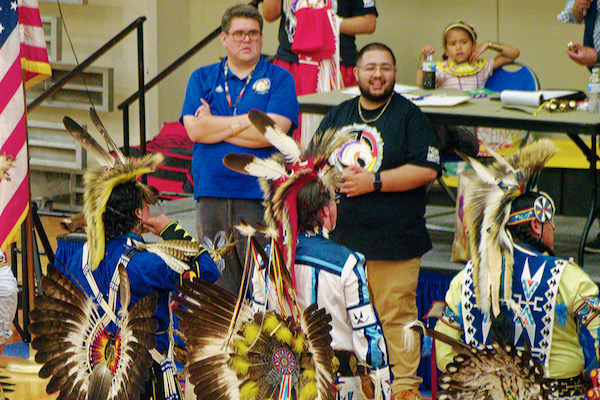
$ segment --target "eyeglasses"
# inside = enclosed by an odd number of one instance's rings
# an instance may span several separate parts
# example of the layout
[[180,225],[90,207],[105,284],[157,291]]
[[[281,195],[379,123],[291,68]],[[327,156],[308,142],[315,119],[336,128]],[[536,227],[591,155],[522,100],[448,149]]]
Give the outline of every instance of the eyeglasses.
[[250,41],[255,41],[259,39],[262,35],[260,31],[256,30],[254,30],[249,32],[237,31],[229,33],[230,32],[226,32],[227,34],[232,36],[234,41],[239,42],[243,42],[247,36]]
[[334,202],[335,204],[339,204],[340,202],[341,195],[340,197],[340,195],[336,195],[336,196],[330,199],[330,202]]
[[362,69],[365,73],[370,74],[374,74],[378,69],[384,74],[388,74],[393,73],[395,69],[393,65],[386,63],[384,64],[367,64],[363,66],[359,67],[355,67],[358,69]]

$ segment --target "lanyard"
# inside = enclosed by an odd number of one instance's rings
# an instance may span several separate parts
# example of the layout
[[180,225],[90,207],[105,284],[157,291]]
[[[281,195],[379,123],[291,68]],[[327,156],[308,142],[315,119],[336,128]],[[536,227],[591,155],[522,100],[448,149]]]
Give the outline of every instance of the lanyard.
[[225,85],[224,83],[226,97],[229,107],[234,109],[233,116],[237,115],[237,107],[241,98],[245,91],[248,85],[252,78],[252,73],[251,71],[246,80],[245,85],[239,94],[235,103],[236,104],[232,104],[231,98],[229,90],[227,81],[228,75],[228,63],[226,60],[224,69]]

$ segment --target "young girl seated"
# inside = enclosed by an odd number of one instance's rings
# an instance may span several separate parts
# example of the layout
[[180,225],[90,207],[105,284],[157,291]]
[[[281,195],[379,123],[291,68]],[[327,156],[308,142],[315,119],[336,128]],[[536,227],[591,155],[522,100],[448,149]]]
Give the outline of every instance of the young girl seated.
[[[504,65],[512,62],[519,56],[520,52],[516,47],[499,43],[487,42],[477,45],[477,35],[472,27],[463,22],[455,22],[446,27],[443,34],[443,44],[444,50],[443,61],[438,61],[436,65],[436,88],[468,90],[483,88],[494,70]],[[421,58],[429,54],[436,53],[432,45],[425,45],[421,50]],[[419,63],[416,79],[417,84],[422,88],[423,82],[423,72]],[[496,50],[499,54],[489,59],[485,57],[480,57],[487,49]]]

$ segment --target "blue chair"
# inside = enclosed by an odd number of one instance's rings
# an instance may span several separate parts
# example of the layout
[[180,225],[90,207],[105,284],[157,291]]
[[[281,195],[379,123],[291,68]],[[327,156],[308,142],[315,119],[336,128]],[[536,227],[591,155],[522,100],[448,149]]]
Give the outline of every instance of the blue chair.
[[507,64],[495,70],[486,83],[485,88],[497,92],[504,90],[515,90],[534,91],[539,89],[539,82],[534,72],[528,67],[519,63],[510,63],[512,64]]

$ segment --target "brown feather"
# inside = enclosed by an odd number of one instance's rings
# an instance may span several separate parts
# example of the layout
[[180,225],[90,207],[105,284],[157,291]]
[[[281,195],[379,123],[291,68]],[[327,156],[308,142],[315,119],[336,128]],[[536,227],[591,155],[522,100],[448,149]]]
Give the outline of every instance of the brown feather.
[[135,304],[129,312],[130,321],[137,318],[150,318],[156,312],[158,295],[155,291],[143,298]]
[[264,112],[259,110],[253,109],[248,112],[248,117],[250,121],[254,126],[258,130],[264,135],[267,127],[273,128],[277,126],[275,121],[272,119]]
[[79,308],[67,302],[57,299],[52,298],[47,296],[39,296],[39,295],[34,298],[34,302],[35,308],[43,312],[47,311],[51,311],[64,313],[70,315],[70,319],[75,323],[80,323],[86,320],[88,316]]
[[46,278],[51,280],[57,283],[61,287],[65,288],[72,296],[79,299],[78,303],[73,302],[73,304],[78,304],[83,307],[83,305],[87,303],[87,299],[83,291],[70,279],[62,273],[55,267],[50,264],[47,268]]
[[55,373],[55,371],[62,367],[66,362],[69,358],[73,356],[71,353],[64,353],[44,364],[37,375],[42,379],[46,379]]
[[143,332],[153,334],[157,331],[158,327],[158,322],[156,319],[140,318],[136,318],[129,321],[127,327],[135,332]]
[[80,331],[80,327],[71,323],[67,322],[63,323],[52,321],[41,321],[30,324],[28,330],[32,335],[37,336],[68,331],[77,333]]
[[68,132],[88,151],[92,154],[97,161],[103,166],[113,167],[116,163],[116,159],[105,150],[90,136],[88,132],[77,123],[69,117],[65,116],[63,119],[63,123]]
[[90,376],[89,388],[88,393],[88,400],[106,400],[111,387],[112,375],[108,367],[104,362],[100,362],[93,367],[92,372]]
[[228,153],[223,159],[223,164],[228,168],[239,173],[243,174],[248,175],[248,173],[245,168],[249,164],[255,161],[256,157],[248,154]]
[[105,128],[96,112],[96,110],[92,107],[90,107],[89,114],[92,121],[105,140],[109,151],[113,151],[117,156],[118,159],[121,164],[124,164],[128,161],[124,155],[116,144],[112,139]]
[[120,283],[120,293],[121,310],[127,311],[129,307],[131,297],[130,292],[130,287],[129,278],[125,266],[119,263],[118,268]]

